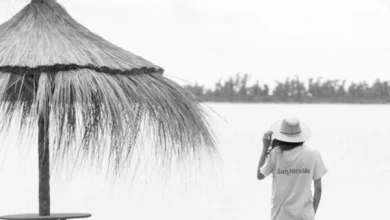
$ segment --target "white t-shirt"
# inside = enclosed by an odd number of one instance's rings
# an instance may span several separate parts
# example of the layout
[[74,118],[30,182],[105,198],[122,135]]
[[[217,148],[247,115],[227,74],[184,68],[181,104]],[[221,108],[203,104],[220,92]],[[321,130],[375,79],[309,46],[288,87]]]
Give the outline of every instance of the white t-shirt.
[[272,220],[315,220],[314,213],[313,200],[311,186],[312,181],[322,177],[328,171],[319,152],[316,150],[305,145],[287,151],[281,152],[280,148],[275,148],[269,155],[266,164],[259,170],[263,175],[267,176],[272,173],[273,180],[272,191],[272,207],[271,216]]

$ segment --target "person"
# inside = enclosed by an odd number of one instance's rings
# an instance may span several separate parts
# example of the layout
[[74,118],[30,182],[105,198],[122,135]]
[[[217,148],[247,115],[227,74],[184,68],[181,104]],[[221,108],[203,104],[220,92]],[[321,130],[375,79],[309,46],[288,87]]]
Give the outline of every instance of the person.
[[[296,118],[290,118],[277,122],[272,126],[271,130],[265,133],[263,139],[263,149],[258,166],[257,175],[258,180],[262,180],[272,173],[273,180],[272,187],[272,197],[271,220],[314,220],[320,202],[322,191],[321,178],[328,170],[325,165],[319,151],[304,144],[310,138],[311,133],[308,127]],[[314,196],[312,196],[311,184],[313,180],[314,184]]]

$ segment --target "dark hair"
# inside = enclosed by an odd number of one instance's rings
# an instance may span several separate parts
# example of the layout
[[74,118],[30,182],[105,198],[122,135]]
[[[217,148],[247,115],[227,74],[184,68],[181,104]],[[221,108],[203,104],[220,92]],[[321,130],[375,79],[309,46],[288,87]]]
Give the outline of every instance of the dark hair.
[[303,142],[297,142],[295,143],[282,141],[277,139],[275,139],[271,141],[270,148],[267,153],[268,154],[274,149],[277,147],[281,150],[281,152],[287,151],[303,145],[305,143]]

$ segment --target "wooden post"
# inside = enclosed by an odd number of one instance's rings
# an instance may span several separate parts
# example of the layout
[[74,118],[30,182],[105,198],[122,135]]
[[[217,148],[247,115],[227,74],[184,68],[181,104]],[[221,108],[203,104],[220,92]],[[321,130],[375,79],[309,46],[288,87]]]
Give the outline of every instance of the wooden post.
[[49,138],[49,117],[47,113],[41,113],[38,120],[38,130],[39,128],[38,140],[39,170],[39,216],[50,216],[50,161]]

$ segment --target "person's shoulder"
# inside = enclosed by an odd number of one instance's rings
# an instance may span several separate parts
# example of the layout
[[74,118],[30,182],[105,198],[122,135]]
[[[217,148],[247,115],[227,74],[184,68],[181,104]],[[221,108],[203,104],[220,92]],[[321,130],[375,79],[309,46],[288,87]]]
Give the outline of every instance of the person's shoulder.
[[302,147],[302,150],[310,154],[314,155],[318,155],[320,153],[317,149],[306,144],[305,143]]

